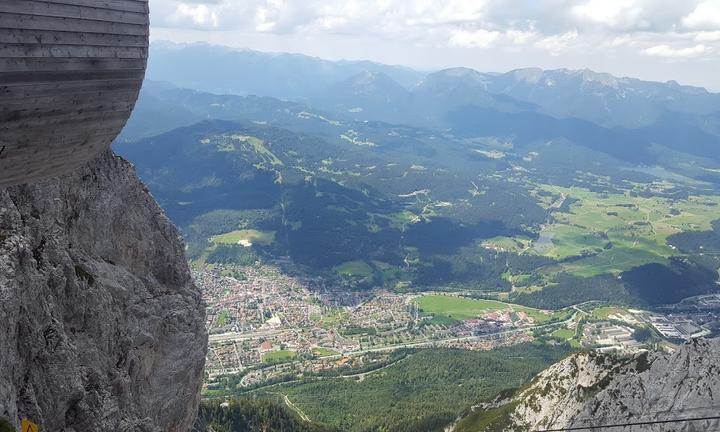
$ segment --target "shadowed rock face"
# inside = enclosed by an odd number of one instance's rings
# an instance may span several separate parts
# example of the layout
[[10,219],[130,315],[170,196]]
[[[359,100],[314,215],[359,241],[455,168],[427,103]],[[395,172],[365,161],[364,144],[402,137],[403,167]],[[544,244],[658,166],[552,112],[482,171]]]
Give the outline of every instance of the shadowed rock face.
[[144,77],[148,48],[148,0],[76,1],[54,0],[20,1],[0,1],[0,143],[0,188],[66,173],[91,160],[108,148],[124,125],[133,108]]
[[198,288],[192,283],[179,235],[136,176],[130,164],[108,151],[82,168],[61,177],[0,190],[0,402],[0,415],[17,422],[22,418],[34,419],[46,431],[188,431],[197,413],[207,339],[204,326],[204,308]]

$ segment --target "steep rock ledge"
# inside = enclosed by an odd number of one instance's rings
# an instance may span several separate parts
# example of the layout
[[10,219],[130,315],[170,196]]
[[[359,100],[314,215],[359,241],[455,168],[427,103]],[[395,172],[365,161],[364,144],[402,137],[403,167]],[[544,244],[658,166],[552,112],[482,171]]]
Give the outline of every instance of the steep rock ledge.
[[185,431],[191,428],[197,411],[207,340],[204,324],[204,306],[198,289],[192,284],[179,235],[137,177],[131,165],[109,151],[73,173],[37,183],[0,190],[0,398],[0,415],[16,422],[25,417],[40,423],[44,431]]
[[[570,425],[579,426],[635,423],[709,417],[717,417],[720,400],[720,339],[698,339],[686,344],[672,354],[658,355],[651,365],[641,373],[621,374],[614,379],[600,392],[587,402],[583,411],[574,417]],[[711,431],[720,429],[720,421],[716,419],[706,420],[638,425],[615,429],[619,431],[631,432],[674,431]]]
[[[555,364],[539,374],[526,386],[509,399],[479,406],[457,424],[455,432],[525,431],[622,425],[612,430],[629,432],[662,431],[702,431],[717,430],[720,424],[717,419],[674,422],[676,420],[716,416],[720,393],[720,339],[700,340],[684,344],[674,353],[643,353],[627,358],[593,352],[575,354]],[[651,423],[673,420],[672,423]]]

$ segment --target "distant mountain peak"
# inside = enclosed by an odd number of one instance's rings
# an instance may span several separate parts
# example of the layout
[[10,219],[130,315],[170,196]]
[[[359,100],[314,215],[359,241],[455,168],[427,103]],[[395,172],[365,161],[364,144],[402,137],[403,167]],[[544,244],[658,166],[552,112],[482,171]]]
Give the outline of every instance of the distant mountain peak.
[[523,68],[510,71],[508,74],[512,76],[519,81],[529,82],[527,83],[535,84],[540,81],[543,75],[544,70],[537,68]]
[[618,88],[620,79],[611,74],[607,73],[596,72],[589,69],[584,69],[577,71],[582,77],[583,81],[590,82],[595,82],[608,87]]
[[471,68],[459,67],[442,70],[428,75],[425,79],[418,84],[418,88],[426,87],[453,86],[451,87],[466,86],[477,88],[487,89],[489,81],[485,75]]
[[438,71],[437,74],[448,75],[446,76],[465,77],[469,77],[482,76],[479,72],[471,68],[463,67],[455,67],[451,68],[448,68]]
[[349,80],[358,83],[366,83],[387,82],[391,82],[395,83],[395,81],[386,74],[382,72],[378,72],[374,71],[365,70],[349,78]]
[[386,74],[382,72],[365,70],[351,77],[335,86],[335,91],[344,88],[350,88],[355,95],[381,93],[404,93],[408,91],[405,88]]
[[471,68],[463,67],[456,67],[452,68],[444,69],[427,76],[446,77],[454,78],[456,79],[471,80],[484,83],[487,81],[486,77],[481,73]]

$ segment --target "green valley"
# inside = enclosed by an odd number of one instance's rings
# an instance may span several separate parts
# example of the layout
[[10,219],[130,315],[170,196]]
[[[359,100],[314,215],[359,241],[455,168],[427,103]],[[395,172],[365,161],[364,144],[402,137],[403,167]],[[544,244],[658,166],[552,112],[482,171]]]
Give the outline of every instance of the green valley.
[[[385,74],[365,71],[335,83],[329,90],[292,98],[212,94],[149,82],[138,105],[144,116],[133,119],[116,149],[130,160],[170,218],[181,228],[195,279],[207,303],[209,338],[203,408],[219,430],[254,430],[264,415],[267,430],[332,431],[442,431],[472,411],[470,429],[502,421],[505,409],[473,411],[473,406],[509,396],[545,367],[576,350],[616,351],[622,355],[648,350],[670,350],[687,339],[720,333],[720,323],[711,311],[716,307],[720,261],[720,117],[699,107],[713,106],[697,91],[697,113],[675,113],[667,107],[674,98],[691,98],[681,87],[618,80],[623,96],[604,84],[612,76],[585,71],[525,71],[492,75],[459,68],[433,72],[406,89]],[[558,82],[590,101],[576,106],[551,88]],[[595,109],[607,103],[624,105],[622,117]],[[645,104],[651,94],[664,94],[649,110]],[[164,120],[143,129],[138,125],[156,117]],[[547,85],[533,83],[533,76],[543,76]],[[674,128],[687,134],[680,140]]]

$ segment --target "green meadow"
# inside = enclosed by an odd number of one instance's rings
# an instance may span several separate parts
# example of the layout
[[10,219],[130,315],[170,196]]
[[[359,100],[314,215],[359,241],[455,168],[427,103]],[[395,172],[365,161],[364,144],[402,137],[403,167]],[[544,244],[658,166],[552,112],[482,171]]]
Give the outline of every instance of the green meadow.
[[463,320],[477,317],[485,313],[500,310],[512,310],[516,312],[524,312],[538,321],[546,321],[554,317],[554,315],[540,310],[508,303],[492,300],[481,300],[449,295],[425,295],[416,299],[415,302],[425,315],[430,315],[437,317],[448,318],[454,320]]
[[601,319],[608,319],[611,315],[622,314],[627,314],[627,310],[615,307],[600,307],[593,310],[592,313],[593,317]]
[[667,258],[678,253],[666,241],[669,235],[685,231],[711,229],[711,221],[718,217],[717,206],[720,202],[720,196],[691,196],[687,199],[674,200],[655,196],[647,198],[624,193],[607,194],[576,187],[569,188],[543,185],[542,190],[576,200],[569,208],[569,212],[554,211],[552,222],[543,228],[542,235],[551,239],[552,245],[536,253],[560,260],[570,257],[585,256],[561,265],[560,269],[579,276],[589,277],[605,273],[617,274],[637,266],[650,263],[665,263]]
[[250,245],[257,244],[265,246],[270,245],[274,241],[275,233],[274,231],[262,231],[251,229],[246,229],[244,230],[238,230],[219,235],[214,236],[210,239],[213,243],[220,244],[235,244]]
[[347,318],[348,313],[340,309],[329,309],[322,314],[310,314],[309,319],[318,323],[324,328],[328,329],[335,328]]
[[358,277],[365,277],[369,276],[373,274],[373,268],[369,264],[364,261],[360,260],[346,262],[334,267],[333,270],[337,273],[341,275],[351,276]]
[[283,363],[288,362],[293,360],[297,357],[297,353],[293,351],[285,350],[278,350],[265,353],[262,356],[262,363]]
[[567,340],[572,339],[575,335],[575,331],[570,329],[565,328],[561,328],[552,332],[552,336]]
[[321,347],[317,347],[312,349],[313,354],[319,357],[325,357],[332,356],[340,354],[338,351],[328,348]]

